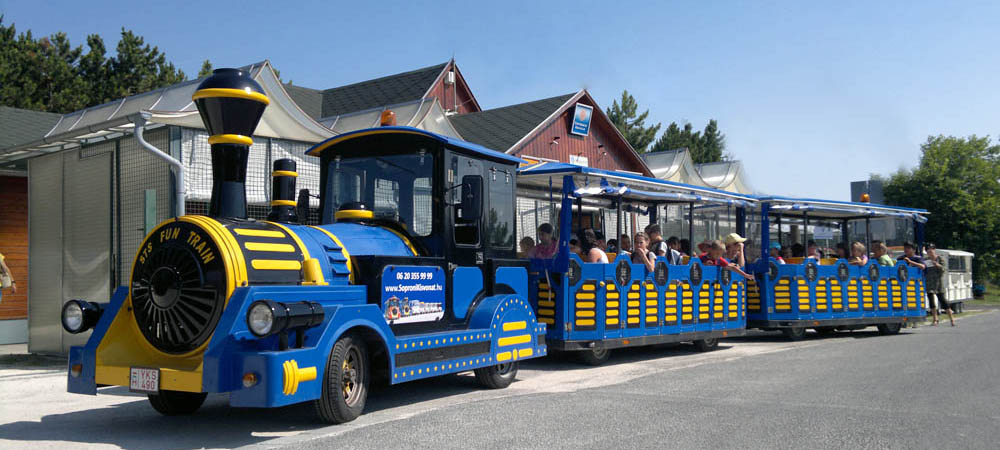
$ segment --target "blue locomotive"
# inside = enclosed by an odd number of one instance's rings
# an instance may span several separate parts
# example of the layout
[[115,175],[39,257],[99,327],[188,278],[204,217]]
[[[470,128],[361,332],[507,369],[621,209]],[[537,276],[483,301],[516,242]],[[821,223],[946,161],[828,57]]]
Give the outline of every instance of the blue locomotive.
[[246,219],[245,179],[251,136],[269,101],[258,84],[237,69],[219,69],[200,85],[193,98],[211,136],[213,185],[209,216],[181,216],[161,223],[144,239],[135,258],[129,286],[118,288],[108,303],[75,300],[64,304],[62,326],[72,333],[94,330],[86,345],[70,350],[68,391],[95,395],[99,386],[124,386],[147,395],[154,409],[165,414],[188,414],[198,409],[209,393],[228,393],[232,406],[269,407],[312,401],[322,421],[337,423],[353,420],[363,411],[372,378],[397,383],[472,369],[480,383],[492,388],[505,388],[515,378],[520,360],[546,355],[545,324],[540,323],[529,301],[527,262],[515,259],[514,198],[518,158],[413,128],[389,127],[341,135],[316,145],[309,153],[321,159],[321,226],[298,225],[294,194],[295,166],[290,159],[275,162],[272,209],[267,222]]

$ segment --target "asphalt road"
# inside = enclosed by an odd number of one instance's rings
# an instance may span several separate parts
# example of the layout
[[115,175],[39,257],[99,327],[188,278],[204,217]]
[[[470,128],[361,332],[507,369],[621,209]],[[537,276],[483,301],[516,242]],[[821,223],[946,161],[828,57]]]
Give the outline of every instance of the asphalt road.
[[61,367],[31,368],[0,366],[0,447],[37,448],[94,447],[162,448],[239,447],[391,449],[634,448],[996,448],[1000,438],[1000,336],[994,331],[1000,316],[996,311],[959,320],[959,327],[923,327],[885,338],[872,331],[841,333],[834,337],[792,343],[772,334],[726,340],[718,351],[701,354],[686,346],[658,347],[617,352],[608,365],[592,369],[562,358],[523,362],[518,381],[506,390],[480,390],[471,374],[453,375],[386,388],[372,394],[366,414],[348,425],[316,426],[311,407],[303,405],[272,410],[228,408],[225,396],[211,397],[204,408],[192,417],[161,417],[143,399],[116,387],[95,397],[66,394]]

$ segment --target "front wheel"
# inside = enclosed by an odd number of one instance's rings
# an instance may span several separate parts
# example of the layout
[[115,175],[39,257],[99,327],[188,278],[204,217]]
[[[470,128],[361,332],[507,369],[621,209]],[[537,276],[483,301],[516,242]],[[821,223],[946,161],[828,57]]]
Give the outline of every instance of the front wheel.
[[705,352],[713,350],[717,348],[718,344],[718,338],[707,338],[705,339],[693,341],[693,343],[696,349],[701,352]]
[[880,324],[876,326],[880,335],[894,335],[899,333],[901,328],[901,323],[888,323],[884,324]]
[[170,416],[179,415],[188,415],[193,413],[199,409],[207,397],[207,393],[197,393],[178,391],[160,390],[158,394],[148,394],[148,398],[150,403],[154,409],[164,415]]
[[791,327],[787,328],[783,328],[782,331],[786,337],[790,340],[794,341],[798,341],[804,339],[806,331],[804,327]]
[[487,387],[493,389],[502,389],[508,387],[516,377],[519,365],[519,362],[515,362],[505,363],[487,367],[475,369],[474,372],[478,382]]
[[338,340],[330,353],[323,379],[323,391],[320,399],[314,401],[317,413],[324,422],[334,424],[349,422],[357,418],[362,412],[366,402],[369,386],[370,375],[368,353],[364,342],[358,335],[348,334]]
[[610,358],[611,350],[604,348],[595,348],[578,352],[580,360],[586,364],[593,366],[600,366],[607,362]]

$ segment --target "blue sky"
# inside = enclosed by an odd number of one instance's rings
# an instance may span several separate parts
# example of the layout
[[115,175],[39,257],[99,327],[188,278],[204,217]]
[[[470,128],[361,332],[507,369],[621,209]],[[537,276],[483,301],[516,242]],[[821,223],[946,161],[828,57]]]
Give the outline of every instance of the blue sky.
[[84,44],[86,34],[99,33],[112,50],[123,25],[148,39],[191,76],[206,58],[218,66],[238,66],[269,58],[285,79],[307,87],[326,88],[440,63],[454,56],[483,108],[490,108],[588,89],[605,108],[626,88],[650,111],[651,122],[691,121],[698,128],[714,117],[726,135],[729,152],[744,162],[753,186],[761,192],[847,200],[851,181],[917,164],[920,144],[930,135],[998,134],[1000,5],[992,2],[760,2],[644,2],[640,7],[623,2],[318,2],[45,2],[0,0],[4,22],[43,36],[65,30],[74,44]]

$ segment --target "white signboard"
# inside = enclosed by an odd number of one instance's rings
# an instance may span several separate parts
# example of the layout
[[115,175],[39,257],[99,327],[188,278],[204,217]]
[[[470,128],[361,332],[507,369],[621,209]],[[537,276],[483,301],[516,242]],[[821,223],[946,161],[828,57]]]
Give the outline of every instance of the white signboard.
[[577,165],[587,167],[589,163],[588,157],[575,155],[570,155],[569,163]]

